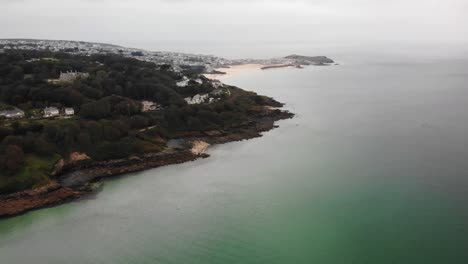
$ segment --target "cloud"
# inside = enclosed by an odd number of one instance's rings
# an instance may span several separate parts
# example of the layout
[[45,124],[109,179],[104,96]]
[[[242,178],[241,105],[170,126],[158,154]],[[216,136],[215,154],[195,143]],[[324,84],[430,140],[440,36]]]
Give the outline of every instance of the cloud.
[[0,38],[19,37],[86,40],[148,47],[161,44],[169,49],[175,43],[184,43],[195,48],[205,49],[205,44],[228,43],[291,43],[368,43],[373,42],[390,43],[438,43],[443,42],[455,44],[468,42],[468,11],[468,3],[464,0],[309,0],[139,0],[43,0],[39,1],[27,0],[0,0]]

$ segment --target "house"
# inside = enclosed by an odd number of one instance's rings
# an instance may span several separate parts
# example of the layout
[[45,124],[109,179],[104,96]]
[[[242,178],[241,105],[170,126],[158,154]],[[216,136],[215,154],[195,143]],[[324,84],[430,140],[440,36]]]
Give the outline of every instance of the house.
[[78,79],[85,79],[89,77],[90,76],[89,73],[85,73],[74,71],[75,72],[69,71],[65,72],[60,72],[60,77],[57,79],[48,79],[48,82],[51,83],[57,84],[62,83],[67,83],[72,82]]
[[141,102],[142,108],[142,112],[145,112],[152,111],[156,110],[156,104],[154,102],[148,101],[143,101]]
[[53,83],[61,83],[72,82],[78,79],[85,79],[90,77],[89,73],[85,73],[74,71],[68,71],[66,72],[60,72],[60,77],[57,79],[49,79],[48,82]]
[[74,71],[76,72],[73,72],[69,71],[65,73],[61,72],[60,75],[59,80],[62,82],[71,82],[79,78],[85,79],[89,77],[89,73],[85,73]]
[[158,104],[154,102],[150,101],[143,101],[141,102],[142,108],[142,112],[146,112],[158,110],[160,108]]
[[185,75],[182,80],[176,83],[177,86],[180,87],[184,87],[188,86],[189,82],[189,80]]
[[54,107],[48,107],[44,109],[44,117],[46,118],[58,116],[60,114],[58,108]]
[[212,84],[213,88],[218,89],[224,87],[224,85],[221,81],[217,80],[212,80]]
[[17,108],[16,108],[12,110],[10,110],[0,111],[0,116],[10,119],[19,118],[23,118],[25,116],[24,111],[21,110]]
[[191,105],[196,104],[200,104],[206,102],[209,97],[209,95],[207,94],[198,94],[193,97],[189,97],[185,98],[185,101],[189,104]]
[[72,108],[65,108],[64,111],[65,116],[73,116],[75,113],[74,109]]

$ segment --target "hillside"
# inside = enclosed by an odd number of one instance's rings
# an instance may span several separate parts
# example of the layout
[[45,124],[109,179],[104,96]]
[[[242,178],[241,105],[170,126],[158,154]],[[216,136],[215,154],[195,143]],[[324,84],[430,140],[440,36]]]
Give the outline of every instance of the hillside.
[[[45,185],[61,176],[55,170],[59,161],[74,161],[72,157],[82,157],[76,162],[89,164],[151,153],[163,153],[169,149],[166,143],[169,139],[215,135],[229,136],[231,132],[247,126],[262,128],[257,126],[257,119],[275,115],[279,118],[287,118],[289,114],[279,116],[282,112],[278,110],[268,110],[270,106],[278,107],[282,105],[270,98],[219,83],[194,74],[173,71],[170,65],[159,65],[113,54],[75,55],[59,52],[41,51],[10,50],[0,54],[0,104],[2,108],[0,120],[0,195]],[[220,136],[219,142],[227,141]]]

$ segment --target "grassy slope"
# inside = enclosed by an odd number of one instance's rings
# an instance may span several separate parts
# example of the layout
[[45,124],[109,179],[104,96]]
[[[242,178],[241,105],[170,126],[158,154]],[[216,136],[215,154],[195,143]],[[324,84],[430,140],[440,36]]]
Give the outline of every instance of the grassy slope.
[[56,162],[60,159],[60,155],[55,155],[51,157],[44,158],[33,155],[28,155],[25,159],[25,165],[16,175],[12,176],[6,176],[0,175],[0,193],[6,193],[40,186],[48,183],[50,179],[48,175],[52,170]]

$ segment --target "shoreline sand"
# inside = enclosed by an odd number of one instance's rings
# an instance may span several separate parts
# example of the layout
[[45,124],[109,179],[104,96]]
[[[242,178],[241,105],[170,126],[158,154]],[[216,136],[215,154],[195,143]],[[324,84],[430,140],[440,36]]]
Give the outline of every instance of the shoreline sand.
[[205,153],[207,149],[210,145],[209,143],[203,141],[197,140],[193,142],[193,146],[192,147],[191,152],[196,155],[200,155]]
[[217,71],[224,72],[227,74],[204,74],[204,76],[210,79],[221,80],[231,77],[239,75],[249,71],[254,71],[261,70],[261,68],[265,66],[262,64],[243,64],[241,65],[235,65],[231,66],[228,68],[220,68],[214,69]]

